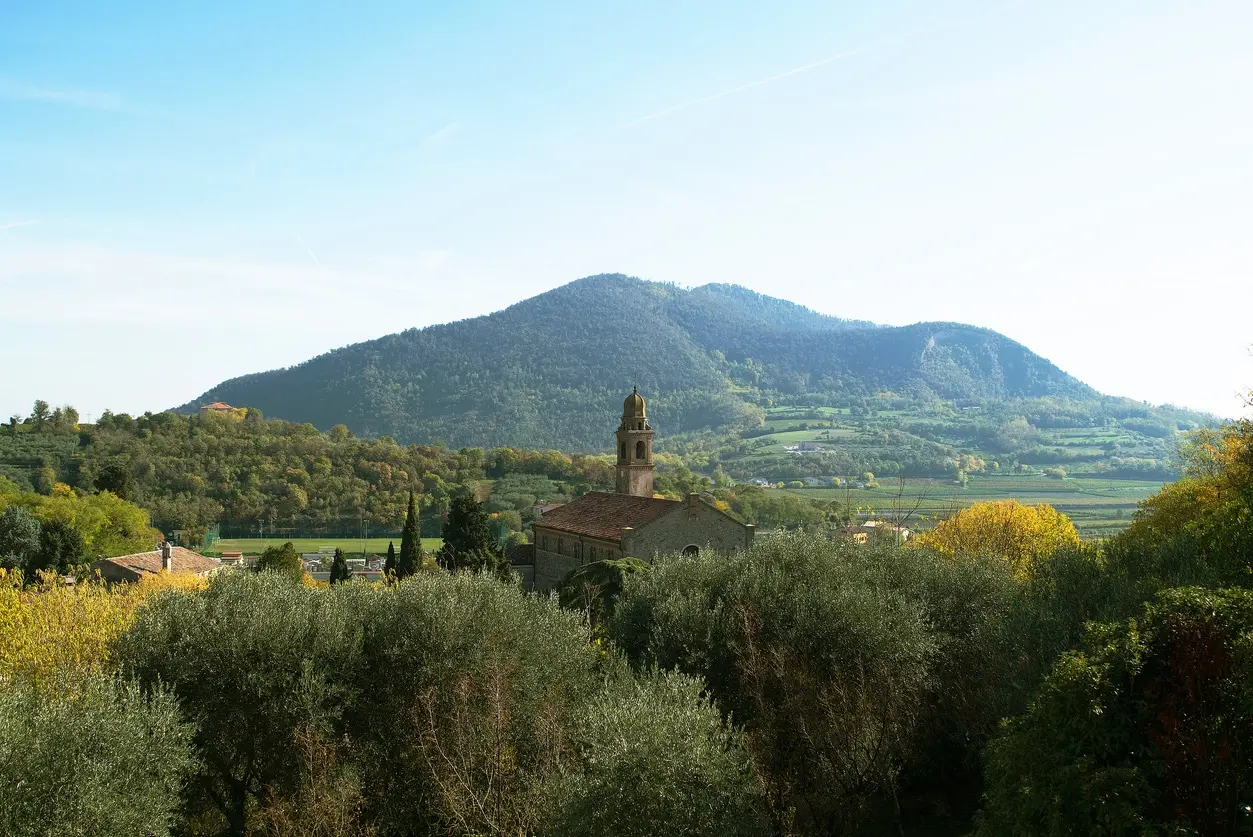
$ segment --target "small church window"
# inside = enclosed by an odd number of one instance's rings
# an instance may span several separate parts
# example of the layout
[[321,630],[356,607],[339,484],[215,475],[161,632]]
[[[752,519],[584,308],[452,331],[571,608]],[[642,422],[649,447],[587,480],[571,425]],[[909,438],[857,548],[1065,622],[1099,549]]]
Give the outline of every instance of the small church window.
[[620,458],[624,461],[627,457],[627,449],[626,442],[622,442],[620,450]]
[[635,455],[637,459],[645,459],[645,442],[641,440],[636,442],[636,450]]

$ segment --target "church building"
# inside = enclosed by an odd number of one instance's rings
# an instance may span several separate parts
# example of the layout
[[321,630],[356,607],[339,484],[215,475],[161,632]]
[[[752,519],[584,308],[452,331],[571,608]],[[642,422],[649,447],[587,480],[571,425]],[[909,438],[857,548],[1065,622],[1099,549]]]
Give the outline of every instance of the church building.
[[692,493],[686,500],[671,500],[654,497],[653,428],[648,422],[645,399],[635,390],[625,401],[621,422],[616,434],[616,492],[592,492],[543,514],[534,524],[534,589],[547,590],[557,586],[570,571],[584,564],[613,558],[634,557],[648,562],[660,555],[679,553],[695,556],[703,549],[733,550],[751,547],[755,527],[741,523]]

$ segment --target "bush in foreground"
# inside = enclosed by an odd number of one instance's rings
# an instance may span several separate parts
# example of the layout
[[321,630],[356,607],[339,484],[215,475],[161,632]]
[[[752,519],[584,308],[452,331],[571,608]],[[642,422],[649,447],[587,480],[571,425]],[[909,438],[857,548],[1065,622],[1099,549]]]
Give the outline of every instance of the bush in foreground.
[[191,728],[181,721],[174,699],[160,690],[144,695],[137,686],[94,675],[65,684],[54,694],[27,684],[9,683],[0,688],[0,815],[0,833],[7,835],[54,835],[58,837],[106,837],[167,834],[178,811],[183,780],[191,766]]
[[978,835],[1053,835],[1178,834],[1232,835],[1253,833],[1253,593],[1244,590],[1212,591],[1189,588],[1164,591],[1140,619],[1094,626],[1081,650],[1062,655],[1026,714],[1008,723],[988,753],[986,806],[979,818]]
[[1005,653],[1004,619],[1012,606],[1015,586],[1006,564],[994,561],[954,562],[926,550],[860,547],[803,536],[772,538],[746,553],[674,559],[629,578],[608,632],[640,667],[678,668],[704,679],[721,712],[744,725],[746,744],[764,786],[776,830],[826,834],[847,833],[897,800],[902,781],[937,787],[953,782],[954,774],[977,772],[977,751],[995,728],[1011,654]]
[[680,674],[648,672],[638,680],[627,680],[590,702],[577,719],[574,737],[579,758],[573,771],[553,782],[551,823],[542,832],[557,837],[596,837],[613,834],[622,837],[664,837],[686,835],[715,835],[739,837],[769,834],[760,794],[740,734],[727,728],[697,679]]
[[[220,575],[202,595],[154,597],[140,612],[133,627],[116,645],[125,672],[153,689],[169,687],[196,728],[195,747],[200,763],[187,787],[186,814],[206,833],[254,834],[518,835],[563,828],[580,835],[619,834],[624,824],[577,814],[604,802],[654,835],[699,833],[699,826],[752,811],[757,792],[740,739],[702,697],[698,680],[647,676],[639,683],[619,657],[590,642],[582,617],[481,573],[420,573],[389,587],[349,584],[314,590],[273,573]],[[604,799],[607,789],[620,781],[622,798]]]

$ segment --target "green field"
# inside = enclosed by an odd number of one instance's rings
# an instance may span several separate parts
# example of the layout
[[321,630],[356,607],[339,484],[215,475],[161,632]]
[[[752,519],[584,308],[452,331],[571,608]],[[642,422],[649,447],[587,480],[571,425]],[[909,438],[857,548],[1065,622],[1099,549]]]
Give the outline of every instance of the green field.
[[830,488],[772,489],[816,500],[845,503],[862,510],[894,515],[910,512],[914,522],[924,528],[937,518],[947,517],[959,508],[981,501],[1015,499],[1026,504],[1046,503],[1071,517],[1082,536],[1086,538],[1106,537],[1124,529],[1130,522],[1139,502],[1161,489],[1162,483],[1155,481],[1073,478],[1063,480],[1029,476],[971,476],[967,488],[942,480],[927,479],[883,480],[880,488],[863,490]]
[[[363,540],[359,538],[286,538],[277,537],[264,539],[265,546],[279,545],[290,540],[299,553],[314,553],[324,549],[342,548],[348,556],[361,555]],[[263,548],[261,538],[218,539],[208,551],[210,555],[216,555],[222,552],[239,551],[247,555],[259,555]],[[386,553],[389,541],[399,550],[400,538],[369,538],[364,541],[366,555],[382,555]],[[442,547],[442,538],[422,538],[423,551],[433,552]]]

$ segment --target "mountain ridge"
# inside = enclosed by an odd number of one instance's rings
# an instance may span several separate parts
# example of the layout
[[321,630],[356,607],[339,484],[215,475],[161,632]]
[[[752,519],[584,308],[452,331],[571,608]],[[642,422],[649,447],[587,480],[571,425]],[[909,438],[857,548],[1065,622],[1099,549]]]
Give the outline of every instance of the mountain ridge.
[[636,384],[648,394],[659,428],[672,433],[753,423],[759,401],[823,396],[848,399],[890,390],[916,399],[941,398],[969,402],[1043,396],[1091,399],[1099,393],[1015,341],[991,329],[945,322],[890,326],[834,317],[738,286],[717,283],[686,289],[617,274],[599,274],[571,282],[487,315],[390,334],[323,353],[298,365],[229,379],[177,409],[184,412],[217,400],[259,408],[266,414],[325,428],[341,423],[364,435],[390,435],[401,443],[442,441],[451,445],[511,445],[597,451],[607,447],[613,399]]

